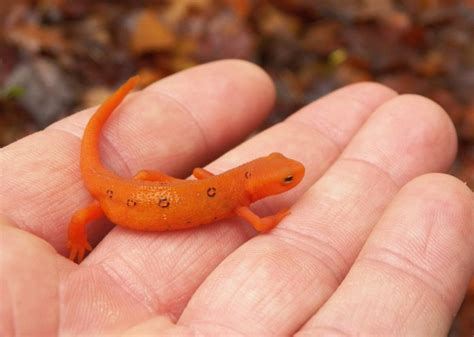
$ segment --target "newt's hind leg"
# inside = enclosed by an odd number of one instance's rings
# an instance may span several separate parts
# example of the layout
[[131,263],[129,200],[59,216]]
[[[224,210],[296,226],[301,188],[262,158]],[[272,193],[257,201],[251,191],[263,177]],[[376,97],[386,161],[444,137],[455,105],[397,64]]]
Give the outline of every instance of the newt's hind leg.
[[105,216],[98,202],[95,201],[85,208],[76,211],[73,215],[69,225],[68,236],[68,247],[70,251],[69,259],[73,261],[77,258],[78,264],[83,260],[86,250],[91,251],[92,248],[87,240],[86,229],[86,225],[90,222]]
[[133,178],[136,180],[151,181],[170,182],[174,181],[181,180],[167,175],[159,171],[140,170]]
[[195,178],[200,180],[203,179],[205,179],[214,176],[214,174],[202,168],[195,168],[192,173]]
[[275,227],[280,221],[290,213],[289,209],[283,209],[273,215],[261,218],[253,212],[247,207],[240,207],[236,209],[235,213],[246,220],[258,231],[264,233],[269,231]]

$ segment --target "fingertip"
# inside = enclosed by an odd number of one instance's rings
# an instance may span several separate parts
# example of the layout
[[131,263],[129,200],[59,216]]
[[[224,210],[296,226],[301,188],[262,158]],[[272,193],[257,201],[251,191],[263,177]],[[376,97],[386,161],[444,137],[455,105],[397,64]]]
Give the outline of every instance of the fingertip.
[[[453,123],[446,111],[437,103],[423,96],[414,94],[403,94],[386,103],[385,108],[391,109],[401,116],[405,115],[407,121],[416,127],[414,129],[420,136],[413,140],[422,142],[425,146],[434,150],[432,156],[444,159],[441,164],[440,170],[447,170],[451,165],[456,155],[457,149],[457,134]],[[405,126],[401,124],[402,129]]]
[[389,87],[385,85],[378,82],[364,81],[366,82],[360,82],[348,85],[338,90],[352,92],[354,96],[359,97],[362,99],[368,99],[372,100],[374,96],[387,97],[394,97],[398,95],[397,91],[396,91]]
[[[428,173],[417,177],[410,181],[403,189],[408,190],[415,194],[423,193],[430,194],[451,200],[455,199],[458,201],[462,201],[466,203],[472,203],[472,192],[465,182],[449,174],[439,173]],[[444,192],[439,194],[440,189]]]
[[275,101],[275,87],[270,77],[263,69],[252,63],[241,60],[221,60],[200,65],[175,74],[161,80],[146,88],[147,91],[162,93],[174,99],[185,108],[202,128],[209,146],[224,149],[233,146],[242,140],[242,131],[237,132],[236,130],[254,130],[263,122],[271,111]]
[[262,88],[262,90],[268,91],[268,95],[274,98],[276,94],[276,90],[275,85],[272,79],[268,73],[262,68],[258,65],[254,63],[245,60],[237,59],[229,59],[225,60],[221,60],[206,64],[203,66],[212,66],[221,67],[227,71],[232,71],[235,75],[246,76],[250,82],[254,83],[258,83]]
[[383,167],[397,185],[402,186],[414,177],[431,172],[446,172],[454,161],[457,147],[456,134],[452,123],[445,111],[437,104],[427,98],[416,95],[399,95],[385,102],[379,106],[345,150],[344,156],[355,157],[366,160],[379,167]]
[[146,90],[157,91],[165,90],[170,93],[175,89],[190,85],[189,92],[191,93],[195,92],[199,94],[196,98],[202,97],[202,91],[209,89],[217,93],[227,92],[229,97],[221,96],[220,99],[230,99],[230,103],[234,103],[234,99],[241,97],[240,101],[245,104],[251,104],[246,95],[256,96],[251,99],[259,98],[259,102],[264,104],[264,109],[269,110],[274,103],[276,95],[276,90],[272,79],[262,68],[255,64],[244,60],[232,59],[227,59],[206,63],[177,73],[163,79],[147,87]]
[[467,184],[452,175],[440,173],[429,173],[417,177],[406,184],[401,190],[398,198],[411,207],[406,207],[407,211],[413,208],[413,212],[420,212],[421,210],[425,213],[434,215],[438,218],[448,218],[453,220],[445,223],[450,226],[459,234],[474,245],[474,212],[473,195]]
[[380,106],[397,96],[396,92],[384,85],[374,82],[362,82],[343,87],[330,93],[324,97],[317,100],[307,105],[291,116],[288,120],[295,120],[311,126],[333,143],[341,150],[344,148],[357,131],[376,110]]

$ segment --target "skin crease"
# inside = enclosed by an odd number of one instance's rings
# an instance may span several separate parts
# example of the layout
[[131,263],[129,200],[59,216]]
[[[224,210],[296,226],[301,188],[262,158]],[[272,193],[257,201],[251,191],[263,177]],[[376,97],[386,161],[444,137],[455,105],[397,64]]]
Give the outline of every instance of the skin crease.
[[257,235],[235,218],[190,230],[160,233],[132,231],[117,227],[108,233],[109,225],[99,219],[88,234],[92,244],[101,243],[79,266],[66,259],[66,231],[70,214],[92,201],[80,178],[78,158],[81,132],[93,111],[81,112],[37,134],[25,138],[0,150],[0,212],[7,217],[1,220],[0,336],[142,335],[282,336],[291,334],[337,336],[445,336],[461,301],[474,268],[472,194],[461,181],[441,173],[449,168],[456,152],[456,138],[451,122],[439,106],[419,96],[397,94],[379,84],[363,83],[343,88],[301,109],[288,119],[227,151],[259,124],[270,110],[275,96],[269,79],[259,68],[241,61],[221,61],[193,68],[163,80],[129,98],[105,127],[102,148],[105,164],[122,176],[131,176],[145,166],[180,177],[223,153],[227,153],[205,168],[216,174],[277,150],[306,164],[305,180],[289,192],[257,203],[254,211],[268,214],[292,205],[292,213],[268,234]]

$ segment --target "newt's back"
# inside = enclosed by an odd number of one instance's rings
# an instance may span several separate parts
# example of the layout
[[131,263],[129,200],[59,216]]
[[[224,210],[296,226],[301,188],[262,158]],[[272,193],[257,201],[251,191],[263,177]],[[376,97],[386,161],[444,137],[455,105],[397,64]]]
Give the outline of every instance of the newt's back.
[[245,190],[242,189],[242,182],[235,179],[228,181],[228,173],[201,180],[184,180],[177,182],[164,183],[128,180],[124,181],[119,192],[113,191],[113,197],[106,196],[99,199],[100,204],[105,214],[112,222],[125,227],[149,231],[158,231],[182,229],[193,227],[225,218],[233,215],[233,210],[239,206],[248,205],[250,201]]

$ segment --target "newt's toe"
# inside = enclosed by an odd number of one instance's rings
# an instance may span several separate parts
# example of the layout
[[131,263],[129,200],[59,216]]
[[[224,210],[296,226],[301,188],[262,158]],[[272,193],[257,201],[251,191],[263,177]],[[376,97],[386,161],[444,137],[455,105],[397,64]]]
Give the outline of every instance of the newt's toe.
[[84,258],[86,251],[90,251],[93,249],[92,248],[86,239],[80,242],[76,241],[77,242],[71,242],[71,240],[68,244],[70,251],[69,258],[72,262],[73,261],[77,260],[78,263],[81,263]]

